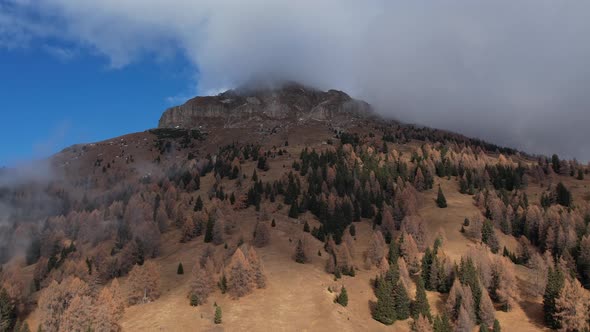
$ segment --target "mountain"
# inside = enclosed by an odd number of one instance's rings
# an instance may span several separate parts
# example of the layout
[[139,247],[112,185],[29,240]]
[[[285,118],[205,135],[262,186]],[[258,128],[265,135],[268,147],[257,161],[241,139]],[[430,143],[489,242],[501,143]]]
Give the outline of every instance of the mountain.
[[243,88],[227,91],[215,96],[196,97],[179,106],[173,107],[165,111],[159,122],[159,128],[194,128],[206,126],[222,126],[226,128],[234,128],[296,124],[303,125],[310,121],[346,121],[352,118],[365,118],[373,115],[370,105],[363,101],[355,100],[343,92],[335,90],[321,91],[295,83],[286,83],[276,88]]
[[322,91],[291,82],[273,87],[243,87],[213,96],[197,97],[165,111],[156,128],[94,143],[74,145],[25,169],[0,169],[0,264],[0,326],[10,331],[20,320],[44,331],[98,330],[148,331],[255,330],[429,331],[429,314],[435,323],[447,316],[450,326],[470,330],[481,323],[492,327],[496,318],[504,330],[537,331],[558,324],[578,330],[588,316],[587,298],[590,285],[590,168],[573,160],[531,155],[460,134],[383,119],[366,103],[337,90]]

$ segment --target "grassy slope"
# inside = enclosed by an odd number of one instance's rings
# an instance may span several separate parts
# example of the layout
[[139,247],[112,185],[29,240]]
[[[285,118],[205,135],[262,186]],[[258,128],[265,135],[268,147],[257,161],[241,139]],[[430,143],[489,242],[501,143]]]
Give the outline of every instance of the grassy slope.
[[[369,282],[377,273],[375,269],[368,271],[361,268],[356,277],[344,277],[337,281],[323,270],[326,256],[319,241],[313,240],[312,264],[300,265],[291,260],[294,244],[288,240],[301,235],[302,225],[286,217],[287,209],[276,211],[276,205],[268,209],[277,221],[277,227],[272,229],[272,240],[269,246],[257,250],[268,279],[268,286],[238,300],[233,300],[217,291],[211,296],[206,304],[196,308],[189,306],[187,296],[191,269],[205,247],[201,237],[185,244],[178,243],[179,235],[175,230],[164,235],[162,254],[156,261],[161,265],[162,287],[162,297],[155,302],[128,308],[121,322],[124,331],[161,331],[228,330],[232,331],[272,329],[278,331],[316,331],[331,330],[354,331],[360,330],[383,331],[409,331],[409,321],[398,322],[393,326],[385,326],[373,320],[370,315],[369,302],[375,299]],[[452,259],[459,259],[474,243],[459,232],[463,219],[478,213],[470,196],[459,194],[456,180],[436,179],[434,189],[424,193],[420,213],[430,227],[431,235],[442,234],[444,238],[444,249]],[[498,311],[497,316],[505,331],[542,331],[542,307],[540,298],[532,299],[525,298],[520,301],[520,306],[508,313]],[[273,180],[281,176],[290,166],[301,150],[301,144],[312,143],[308,135],[302,135],[299,142],[288,147],[291,156],[271,161],[271,171],[258,173],[264,181]],[[369,243],[371,227],[369,220],[357,224],[356,266],[362,267],[362,254]],[[256,214],[251,208],[245,211],[233,212],[228,217],[237,219],[244,239],[250,239],[256,219]],[[589,194],[590,179],[582,181],[560,177],[572,191],[577,202]],[[345,285],[349,293],[349,305],[345,308],[333,303],[334,294],[328,291],[327,287]],[[442,310],[445,296],[437,293],[429,293],[428,297],[434,314]],[[439,182],[443,188],[449,207],[445,209],[438,209],[434,202]],[[223,310],[223,325],[212,324],[214,312],[213,302],[219,304]],[[527,190],[531,201],[538,201],[541,189],[538,185],[531,184]],[[512,250],[516,249],[516,239],[499,233],[501,243]],[[516,266],[517,276],[521,281],[526,281],[529,271],[526,267]],[[211,187],[213,180],[211,174],[203,179],[201,193],[205,197],[206,189]],[[30,326],[37,326],[39,313],[36,309],[29,317]],[[185,266],[185,276],[175,275],[179,261]],[[251,175],[255,165],[251,163],[243,166],[244,174]],[[233,184],[228,182],[223,184],[227,192],[231,192]],[[283,138],[275,138],[273,144],[281,145]],[[235,243],[239,237],[236,233],[228,242]],[[323,252],[322,258],[317,256],[318,249]],[[326,133],[321,133],[326,138],[331,136]],[[313,225],[318,221],[309,221]],[[220,246],[219,251],[225,250]]]

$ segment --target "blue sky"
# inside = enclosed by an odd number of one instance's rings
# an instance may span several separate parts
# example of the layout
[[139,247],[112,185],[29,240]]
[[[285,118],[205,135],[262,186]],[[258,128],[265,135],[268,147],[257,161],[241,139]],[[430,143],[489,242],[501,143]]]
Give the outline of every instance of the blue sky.
[[[0,106],[3,124],[0,133],[0,166],[10,165],[26,160],[44,157],[73,144],[98,141],[132,132],[142,131],[157,126],[158,119],[164,109],[176,103],[180,103],[187,94],[194,79],[194,72],[182,57],[174,57],[161,61],[137,61],[125,67],[116,69],[109,66],[109,61],[104,57],[86,53],[82,50],[70,51],[63,49],[50,49],[46,46],[32,46],[27,48],[9,49],[0,49]],[[66,55],[57,52],[73,52]]]

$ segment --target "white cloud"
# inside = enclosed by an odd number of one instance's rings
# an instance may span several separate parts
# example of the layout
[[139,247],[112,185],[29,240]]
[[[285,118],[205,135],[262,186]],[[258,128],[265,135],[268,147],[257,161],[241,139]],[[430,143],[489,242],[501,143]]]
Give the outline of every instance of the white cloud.
[[45,45],[43,48],[47,53],[54,57],[63,62],[66,62],[71,60],[76,57],[78,53],[77,50],[53,45]]
[[[142,57],[165,57],[179,53],[187,57],[198,70],[199,92],[214,91],[222,87],[234,86],[258,76],[297,80],[322,88],[340,88],[369,101],[383,113],[408,121],[455,130],[536,152],[549,153],[556,151],[565,155],[590,159],[585,128],[590,121],[590,97],[586,91],[590,81],[590,46],[588,42],[590,2],[541,0],[455,1],[353,1],[349,0],[295,1],[133,0],[106,0],[98,1],[58,0],[12,1],[9,18],[21,22],[19,30],[26,36],[47,35],[93,49],[107,57],[113,67],[122,67]],[[0,42],[6,40],[5,25],[0,14]],[[47,29],[39,32],[39,24]]]

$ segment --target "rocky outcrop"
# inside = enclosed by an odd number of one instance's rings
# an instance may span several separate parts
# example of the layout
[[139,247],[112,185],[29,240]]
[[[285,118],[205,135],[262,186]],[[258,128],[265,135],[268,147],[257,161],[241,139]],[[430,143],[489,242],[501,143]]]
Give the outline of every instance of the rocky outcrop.
[[333,121],[339,119],[363,118],[373,116],[370,105],[363,101],[353,99],[345,93],[337,90],[321,91],[306,87],[299,84],[290,83],[274,89],[244,89],[230,90],[215,96],[197,97],[189,100],[183,105],[170,108],[164,112],[159,122],[159,128],[196,128],[214,123],[226,127],[232,128],[258,126],[263,122],[267,124],[303,123],[307,121]]

